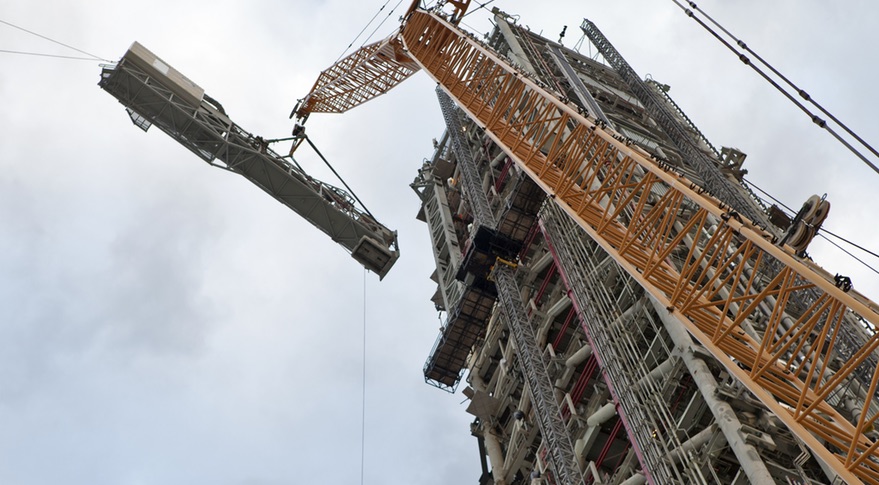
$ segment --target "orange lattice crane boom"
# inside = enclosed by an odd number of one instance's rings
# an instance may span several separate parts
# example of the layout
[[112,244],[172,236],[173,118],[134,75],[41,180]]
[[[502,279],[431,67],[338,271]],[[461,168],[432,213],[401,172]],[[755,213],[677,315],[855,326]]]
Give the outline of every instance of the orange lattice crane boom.
[[362,47],[324,71],[320,74],[311,91],[294,110],[294,115],[303,122],[311,113],[341,113],[383,94],[395,87],[421,69],[404,51],[398,32],[385,39]]
[[[311,113],[342,113],[388,92],[420,70],[420,65],[406,53],[399,30],[383,40],[366,45],[340,60],[321,73],[310,91],[295,107],[292,113],[302,124]],[[457,24],[466,12],[471,0],[446,2],[454,8],[449,18],[453,24]],[[414,0],[405,14],[404,19],[418,9],[419,0]]]

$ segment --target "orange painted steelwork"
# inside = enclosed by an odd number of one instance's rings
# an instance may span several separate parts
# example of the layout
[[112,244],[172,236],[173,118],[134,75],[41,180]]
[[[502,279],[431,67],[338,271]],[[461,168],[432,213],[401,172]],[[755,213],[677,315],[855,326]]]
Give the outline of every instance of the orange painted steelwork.
[[311,91],[302,101],[296,114],[299,118],[305,118],[311,113],[341,113],[383,94],[397,86],[419,70],[419,66],[404,52],[398,35],[395,34],[383,40],[363,47],[338,62],[320,74]]

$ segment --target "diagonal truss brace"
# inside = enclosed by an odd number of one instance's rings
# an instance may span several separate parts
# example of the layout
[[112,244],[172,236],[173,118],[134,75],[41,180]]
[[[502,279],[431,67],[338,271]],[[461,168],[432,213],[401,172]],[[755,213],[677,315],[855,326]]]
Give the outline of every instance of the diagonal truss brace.
[[499,302],[507,321],[516,344],[524,375],[530,389],[535,409],[535,418],[542,436],[547,443],[553,466],[559,483],[563,485],[574,485],[584,483],[584,478],[577,463],[572,442],[557,402],[544,355],[540,351],[532,324],[526,316],[512,267],[499,259],[491,274],[497,286]]
[[294,112],[299,118],[306,118],[311,112],[330,113],[341,113],[364,103],[389,91],[419,71],[419,66],[411,60],[403,50],[399,37],[396,33],[383,40],[364,46],[333,65],[320,74],[309,94],[303,99]]

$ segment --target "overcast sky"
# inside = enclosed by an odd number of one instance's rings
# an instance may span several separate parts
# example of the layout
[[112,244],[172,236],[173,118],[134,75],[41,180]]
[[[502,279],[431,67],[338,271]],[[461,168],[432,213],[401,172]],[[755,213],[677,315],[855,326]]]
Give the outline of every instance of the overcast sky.
[[[14,485],[61,484],[191,484],[266,485],[299,483],[352,484],[360,482],[363,318],[367,324],[366,484],[474,484],[479,476],[477,449],[460,394],[452,395],[423,384],[422,367],[441,325],[430,301],[432,261],[425,225],[415,220],[419,201],[408,186],[443,126],[430,79],[422,72],[391,93],[345,115],[313,115],[307,126],[311,137],[380,220],[400,232],[401,260],[381,284],[328,238],[243,179],[208,166],[156,129],[145,134],[131,124],[121,105],[97,87],[99,63],[0,53],[0,223],[0,483]],[[879,177],[837,144],[667,0],[525,2],[497,0],[494,4],[554,39],[567,24],[566,46],[576,43],[584,16],[596,22],[638,73],[671,84],[671,95],[716,146],[736,146],[748,154],[749,178],[795,208],[813,193],[826,193],[834,206],[825,227],[876,250],[875,188]],[[204,88],[244,128],[269,139],[288,135],[290,110],[382,5],[380,1],[105,0],[4,2],[0,18],[110,60],[117,60],[136,39]],[[879,143],[875,90],[878,4],[864,0],[837,5],[818,1],[704,0],[698,3],[868,140]],[[879,299],[879,276],[818,244],[812,256],[830,271],[851,275],[858,290]],[[81,55],[1,24],[0,49]],[[484,9],[464,19],[479,34],[491,29]],[[300,163],[331,183],[316,158],[303,154]],[[379,31],[386,35],[397,21],[398,10]]]

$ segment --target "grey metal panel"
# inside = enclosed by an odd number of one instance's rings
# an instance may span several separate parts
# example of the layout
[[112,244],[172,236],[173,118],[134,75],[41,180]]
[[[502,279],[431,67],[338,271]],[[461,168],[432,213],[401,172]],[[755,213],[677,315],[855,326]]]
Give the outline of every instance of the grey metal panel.
[[123,57],[126,61],[136,65],[154,79],[162,78],[166,87],[195,107],[199,105],[204,95],[204,90],[139,43],[135,41]]

